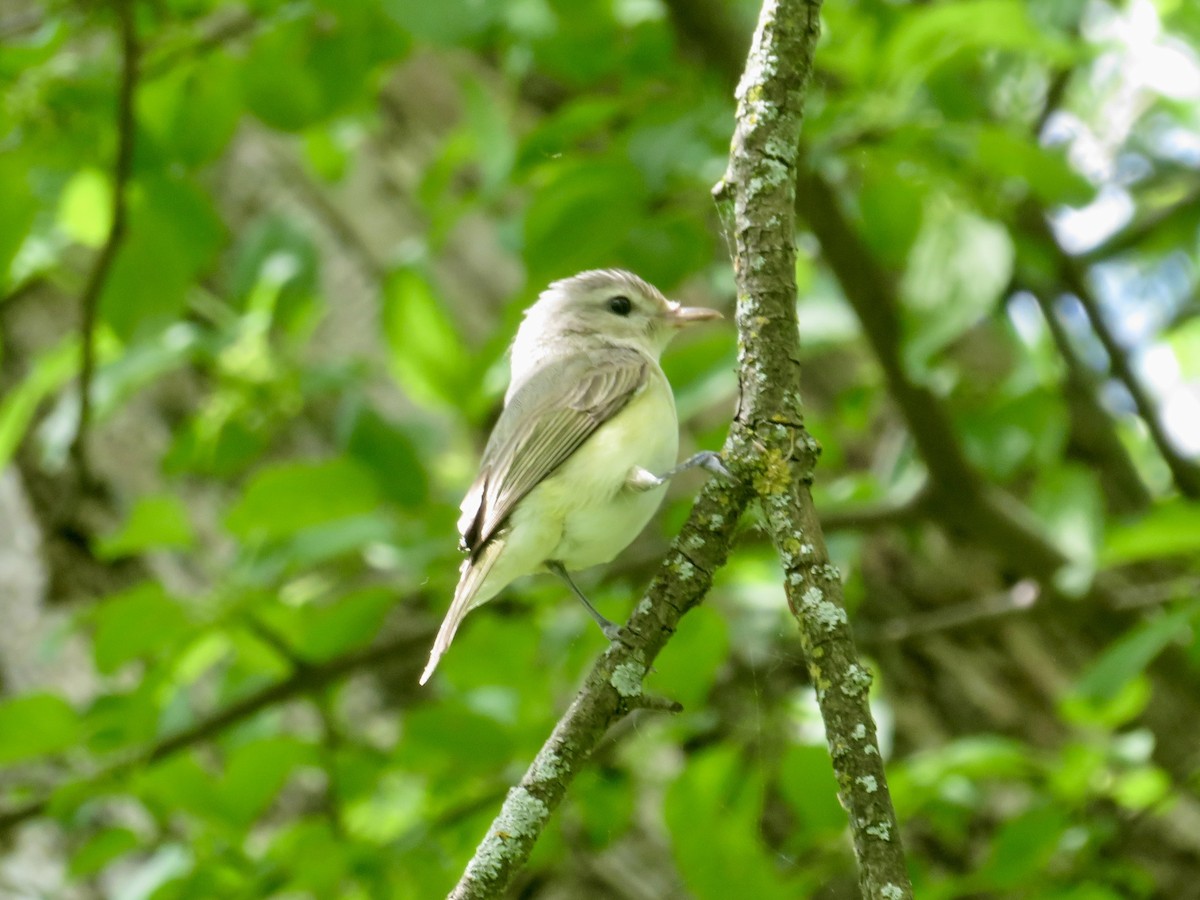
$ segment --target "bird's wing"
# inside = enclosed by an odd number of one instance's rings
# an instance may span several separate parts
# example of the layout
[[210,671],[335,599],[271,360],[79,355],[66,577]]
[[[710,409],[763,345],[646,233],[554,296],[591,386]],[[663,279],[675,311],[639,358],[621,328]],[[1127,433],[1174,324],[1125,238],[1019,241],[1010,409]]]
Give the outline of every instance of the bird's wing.
[[492,537],[518,502],[573,454],[598,427],[622,409],[647,383],[651,363],[646,357],[632,350],[619,349],[607,353],[602,363],[582,353],[547,363],[528,378],[507,403],[492,433],[484,453],[479,475],[464,499],[459,524],[462,548],[474,554]]

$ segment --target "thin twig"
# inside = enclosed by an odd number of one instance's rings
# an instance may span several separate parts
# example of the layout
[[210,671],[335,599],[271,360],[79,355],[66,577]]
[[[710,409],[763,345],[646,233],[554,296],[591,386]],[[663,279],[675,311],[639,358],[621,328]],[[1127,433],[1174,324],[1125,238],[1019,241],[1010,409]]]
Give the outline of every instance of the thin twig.
[[1097,378],[1078,356],[1067,332],[1051,301],[1043,290],[1030,290],[1041,311],[1053,341],[1067,368],[1064,389],[1072,422],[1072,437],[1078,451],[1090,458],[1096,464],[1113,509],[1118,512],[1142,511],[1150,505],[1152,498],[1115,430],[1112,418],[1099,399]]
[[1042,595],[1041,586],[1035,580],[1025,579],[1016,583],[1010,589],[969,601],[926,612],[890,619],[875,626],[866,626],[856,630],[857,637],[865,643],[896,642],[970,625],[1016,612],[1032,609]]
[[1094,333],[1106,352],[1112,374],[1125,386],[1156,447],[1167,466],[1180,493],[1190,499],[1200,499],[1200,465],[1182,455],[1166,433],[1157,405],[1134,371],[1129,359],[1129,350],[1120,343],[1109,323],[1099,301],[1089,282],[1082,263],[1064,250],[1055,235],[1045,212],[1031,202],[1023,206],[1018,217],[1027,232],[1042,243],[1053,256],[1059,277],[1063,285],[1079,302]]
[[92,413],[91,388],[95,366],[95,331],[99,299],[127,228],[127,188],[132,172],[135,132],[134,103],[138,77],[139,48],[136,31],[134,0],[117,0],[116,6],[120,33],[122,62],[116,114],[117,148],[112,170],[112,218],[108,234],[93,264],[80,298],[82,356],[78,390],[79,396],[79,413],[77,429],[70,450],[80,483],[86,485],[92,481],[87,442]]

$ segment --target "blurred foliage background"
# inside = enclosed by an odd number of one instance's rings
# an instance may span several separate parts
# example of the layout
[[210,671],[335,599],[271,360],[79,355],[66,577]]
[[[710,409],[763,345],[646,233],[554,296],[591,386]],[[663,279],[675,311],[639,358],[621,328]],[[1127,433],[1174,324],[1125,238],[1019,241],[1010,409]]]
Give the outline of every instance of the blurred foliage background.
[[[0,10],[0,830],[0,896],[19,898],[426,898],[444,895],[603,644],[580,608],[550,579],[530,578],[469,620],[429,688],[415,683],[457,575],[454,518],[506,382],[505,348],[523,309],[548,281],[590,266],[626,266],[686,301],[732,309],[732,275],[709,190],[725,169],[735,87],[757,10],[754,0],[309,0],[7,1]],[[1200,6],[1185,0],[828,2],[806,117],[797,268],[807,418],[825,450],[815,488],[862,648],[877,674],[875,703],[918,898],[1200,898],[1197,587],[1200,576]],[[751,516],[707,604],[687,618],[646,685],[684,703],[683,715],[639,713],[614,730],[542,839],[515,896],[534,898],[854,898],[856,877],[819,723],[773,553]],[[681,339],[665,359],[685,423],[681,451],[719,447],[736,399],[735,334],[727,325]],[[617,563],[583,580],[603,611],[622,617],[640,594],[699,480],[677,482],[661,516]],[[76,442],[85,307],[95,307],[86,440]]]

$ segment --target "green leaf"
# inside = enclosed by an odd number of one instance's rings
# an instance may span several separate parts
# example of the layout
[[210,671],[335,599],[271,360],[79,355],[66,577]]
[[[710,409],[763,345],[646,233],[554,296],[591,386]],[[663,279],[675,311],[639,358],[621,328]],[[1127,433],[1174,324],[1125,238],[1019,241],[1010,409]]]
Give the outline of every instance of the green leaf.
[[967,0],[963,2],[939,4],[909,10],[898,22],[878,59],[878,71],[890,79],[920,81],[931,71],[957,53],[993,48],[1034,55],[1050,61],[1069,62],[1073,54],[1069,44],[1038,27],[1031,18],[1028,6],[1020,0]]
[[93,654],[98,671],[111,675],[122,665],[134,659],[166,651],[171,643],[189,630],[189,621],[183,609],[167,595],[164,588],[158,582],[144,582],[123,592],[104,599],[92,613],[95,628],[93,638]]
[[839,833],[847,828],[846,814],[838,798],[838,786],[827,751],[824,747],[792,744],[787,747],[780,765],[780,787],[783,795],[795,812],[805,833],[814,836]]
[[625,160],[594,159],[551,168],[545,182],[538,185],[525,216],[524,235],[524,255],[531,283],[538,284],[585,269],[613,265],[617,248],[624,244],[634,227],[645,218],[646,191],[640,169]]
[[256,741],[238,747],[230,753],[220,788],[221,796],[226,814],[232,823],[243,828],[247,827],[263,813],[297,768],[315,762],[316,755],[312,746],[293,737],[279,736]]
[[286,131],[298,131],[323,121],[354,102],[373,93],[372,70],[378,61],[400,55],[406,46],[390,23],[372,2],[344,2],[318,10],[307,9],[298,16],[275,18],[270,29],[262,29],[242,67],[241,80],[247,107],[267,125]]
[[191,546],[194,538],[186,507],[177,496],[165,494],[144,496],[137,500],[121,528],[113,534],[99,542],[96,549],[99,556],[108,559],[134,554],[150,548],[185,548]]
[[85,168],[75,173],[65,187],[60,198],[58,217],[59,225],[70,238],[88,247],[99,247],[104,243],[111,227],[112,215],[112,187],[106,175],[96,168]]
[[17,386],[7,392],[0,401],[0,472],[4,469],[19,445],[42,401],[74,376],[79,366],[79,340],[73,334],[37,356],[29,373]]
[[176,178],[148,177],[137,181],[130,189],[128,236],[119,249],[99,302],[100,317],[123,339],[128,340],[140,332],[173,322],[183,310],[187,288],[198,275],[212,265],[223,238],[223,228],[208,196],[191,183]]
[[[415,709],[405,716],[403,724],[404,736],[396,750],[397,759],[407,768],[431,773],[452,771],[457,779],[494,770],[511,760],[513,739],[511,732],[493,719],[470,710],[459,702],[446,702],[438,705]],[[472,752],[466,757],[448,757],[445,751],[449,746],[470,747]]]
[[389,499],[407,508],[418,508],[428,500],[429,484],[425,466],[406,430],[369,408],[362,408],[354,418],[346,446],[347,452],[356,460],[370,469],[384,495]]
[[1198,606],[1189,603],[1165,615],[1159,615],[1133,629],[1107,650],[1087,668],[1074,687],[1075,694],[1092,703],[1102,703],[1111,700],[1129,682],[1144,672],[1149,665],[1166,647],[1186,636],[1197,618]]
[[225,815],[217,782],[200,764],[195,751],[191,750],[171,757],[140,773],[135,782],[138,793],[152,810],[156,807],[163,819],[180,811],[211,820],[223,820]]
[[1112,796],[1121,806],[1136,812],[1142,812],[1162,802],[1171,794],[1173,786],[1170,776],[1162,770],[1151,766],[1142,766],[1118,776],[1112,788]]
[[1094,472],[1069,465],[1045,471],[1032,498],[1032,507],[1043,523],[1045,531],[1070,561],[1070,577],[1081,589],[1090,583],[1094,574],[1102,536],[1104,517],[1103,498]]
[[1167,337],[1167,343],[1173,352],[1183,378],[1190,381],[1200,381],[1200,317],[1191,317],[1170,331]]
[[369,643],[379,631],[385,617],[397,600],[392,592],[381,588],[372,588],[345,595],[330,605],[304,607],[301,611],[301,623],[295,649],[303,658],[318,662],[331,659],[349,650]]
[[1180,499],[1159,504],[1136,522],[1116,524],[1109,527],[1104,544],[1103,561],[1106,566],[1113,566],[1143,560],[1188,556],[1200,551],[1200,505]]
[[69,865],[69,872],[75,878],[81,878],[95,874],[119,857],[139,847],[140,841],[134,832],[126,828],[106,828],[92,836],[72,854]]
[[902,267],[922,227],[923,212],[929,188],[899,164],[883,166],[873,166],[867,170],[865,181],[858,193],[859,214],[864,239],[882,262],[897,269]]
[[200,57],[172,66],[156,78],[139,85],[137,96],[137,115],[148,139],[168,158],[192,167],[217,159],[232,138],[243,111],[238,68],[230,56],[218,49]]
[[[691,893],[701,900],[728,900],[731,883],[736,883],[739,895],[764,900],[791,898],[808,894],[777,876],[772,856],[759,841],[760,800],[762,796],[762,784],[753,767],[744,764],[737,749],[723,747],[692,756],[686,768],[667,791],[664,813],[679,868]],[[720,823],[719,837],[705,827],[705,823]]]
[[905,304],[905,361],[910,371],[919,376],[928,368],[931,358],[978,321],[991,313],[1012,276],[1015,252],[1007,230],[945,197],[931,199],[926,206],[920,233],[912,248],[901,288]]
[[245,541],[267,541],[289,536],[312,527],[368,513],[378,505],[379,499],[375,483],[359,464],[344,458],[337,458],[315,463],[292,462],[266,467],[255,474],[239,499],[225,516],[225,526],[235,536]]
[[990,859],[976,875],[979,884],[992,889],[1012,889],[1022,886],[1034,889],[1044,877],[1050,862],[1060,846],[1061,838],[1070,825],[1064,810],[1047,806],[1031,810],[1004,823],[1001,827],[992,846]]
[[473,370],[466,350],[449,315],[444,311],[429,281],[417,269],[406,267],[391,273],[384,288],[383,325],[390,352],[389,358],[395,377],[416,401],[437,406],[459,407],[473,390],[469,377]]
[[[4,197],[4,211],[0,218],[0,287],[6,286],[12,260],[24,243],[33,224],[38,207],[37,201],[31,189],[28,167],[29,161],[6,147],[4,152],[0,154],[0,197]],[[11,48],[6,46],[6,56]]]
[[1089,181],[1072,167],[1067,157],[1065,147],[1047,148],[1038,143],[1032,136],[995,126],[983,125],[976,130],[965,149],[964,156],[994,179],[1022,182],[1044,206],[1071,205],[1084,205],[1095,192]]
[[0,764],[7,764],[64,751],[76,745],[80,735],[79,720],[73,708],[61,697],[50,694],[28,694],[0,702]]
[[654,671],[647,676],[647,690],[675,699],[687,709],[702,709],[719,671],[727,657],[729,640],[724,618],[702,609],[697,614],[686,617],[680,621],[678,632],[654,664]]
[[479,3],[474,0],[447,0],[435,5],[416,0],[381,0],[384,12],[416,39],[437,45],[459,47],[470,46],[472,40],[482,34],[498,16],[501,6],[487,3]]

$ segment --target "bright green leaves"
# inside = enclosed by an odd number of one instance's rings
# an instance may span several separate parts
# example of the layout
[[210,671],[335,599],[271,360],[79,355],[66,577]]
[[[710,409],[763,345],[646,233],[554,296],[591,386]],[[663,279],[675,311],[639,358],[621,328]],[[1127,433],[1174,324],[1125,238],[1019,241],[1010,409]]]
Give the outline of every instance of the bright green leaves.
[[97,669],[103,674],[112,674],[125,663],[141,657],[166,652],[173,643],[189,633],[191,625],[183,607],[166,593],[162,586],[153,582],[146,582],[119,594],[108,597],[97,607],[91,617],[94,623],[93,652]]
[[27,161],[13,153],[0,154],[0,196],[5,197],[5,213],[0,218],[0,286],[7,286],[10,265],[25,239],[37,210],[37,204],[32,192],[33,187],[26,167]]
[[1155,616],[1130,631],[1093,661],[1075,686],[1075,696],[1099,708],[1109,703],[1135,678],[1141,676],[1149,664],[1169,646],[1189,638],[1200,616],[1200,610],[1193,602],[1181,606],[1168,613]]
[[545,181],[537,185],[525,218],[524,253],[533,283],[542,284],[555,276],[610,264],[623,244],[631,225],[643,219],[647,193],[639,170],[630,163],[614,159],[584,161],[574,165],[557,166],[546,173]]
[[1105,539],[1104,561],[1108,566],[1165,557],[1194,557],[1200,550],[1200,511],[1194,503],[1176,499],[1160,504],[1136,521],[1110,524]]
[[1095,190],[1090,182],[1072,167],[1062,149],[1050,149],[1039,144],[1034,137],[998,127],[985,125],[963,133],[964,160],[1006,187],[1014,183],[1026,190],[1048,209],[1064,204],[1084,205],[1091,197]]
[[330,602],[315,601],[297,606],[277,605],[264,608],[260,614],[301,659],[313,662],[323,662],[369,643],[378,633],[386,615],[397,601],[392,591],[380,588],[369,588],[340,596]]
[[[695,756],[667,792],[664,814],[681,874],[691,893],[702,900],[723,900],[730,896],[730,886],[736,884],[740,896],[759,898],[791,898],[808,893],[787,881],[788,872],[780,867],[777,859],[759,837],[762,790],[761,776],[739,758],[738,750],[723,748]],[[720,824],[719,835],[701,823]]]
[[969,327],[992,312],[1012,274],[1014,253],[1011,239],[1006,229],[945,197],[933,197],[925,205],[921,228],[911,250],[902,286],[906,313],[906,362],[911,373],[920,376],[930,365],[931,357],[961,335]]
[[171,495],[151,495],[139,499],[131,510],[127,519],[118,531],[101,542],[96,551],[105,558],[114,558],[139,552],[152,548],[186,548],[192,544],[193,534],[186,507],[179,498]]
[[375,3],[353,0],[278,21],[273,28],[262,30],[240,72],[247,107],[270,127],[293,132],[313,125],[356,103],[360,103],[372,93],[374,67],[380,62],[398,57],[407,47],[399,33]]
[[5,765],[41,756],[60,753],[70,749],[77,743],[80,735],[79,721],[73,709],[63,698],[52,694],[29,694],[0,702],[0,765]]
[[435,5],[416,0],[382,0],[381,5],[384,12],[394,23],[420,41],[443,46],[470,45],[493,23],[499,11],[497,4],[475,2],[471,0],[455,0]]
[[144,130],[141,136],[148,146],[147,152],[160,155],[163,160],[177,161],[189,167],[196,167],[216,160],[231,140],[243,112],[243,105],[238,68],[231,56],[218,50],[192,62],[174,67],[142,85],[137,97],[137,117]]
[[1069,45],[1036,25],[1026,5],[1016,0],[969,0],[927,7],[898,20],[898,25],[891,33],[877,62],[879,73],[886,78],[921,80],[935,68],[960,53],[973,54],[985,49],[993,49],[1034,54],[1048,61],[1065,62],[1072,56]]
[[372,512],[379,503],[378,491],[374,481],[360,466],[347,459],[334,459],[326,462],[314,463],[292,462],[265,468],[250,481],[239,499],[226,514],[225,523],[230,532],[244,541],[261,542],[292,536],[306,529]]
[[189,813],[220,828],[235,831],[245,829],[261,815],[298,768],[315,762],[316,754],[313,747],[294,738],[281,736],[260,739],[234,747],[228,754],[221,775],[213,775],[191,754],[181,754],[149,770],[139,778],[139,792],[151,808],[165,817],[180,811]]
[[129,233],[119,250],[100,300],[100,312],[103,319],[122,339],[128,340],[150,328],[160,327],[176,319],[183,310],[188,290],[194,280],[211,266],[224,237],[224,230],[208,196],[188,181],[162,176],[141,178],[131,186],[129,198]]
[[83,245],[95,248],[103,244],[111,228],[112,212],[112,186],[105,174],[94,168],[85,168],[75,173],[65,186],[60,197],[58,221],[60,227],[68,237]]
[[396,379],[414,399],[427,404],[450,406],[461,404],[475,392],[478,382],[473,363],[453,321],[445,309],[432,284],[415,268],[402,268],[391,274],[384,288],[383,309],[383,328],[390,352],[390,363]]
[[70,873],[75,877],[85,877],[97,873],[114,860],[138,847],[140,842],[136,834],[128,828],[105,828],[96,833],[72,854],[70,865]]
[[32,370],[21,383],[0,398],[0,471],[6,466],[25,434],[41,402],[68,381],[75,373],[79,365],[79,342],[74,336],[63,339],[56,347],[45,350],[36,361]]

